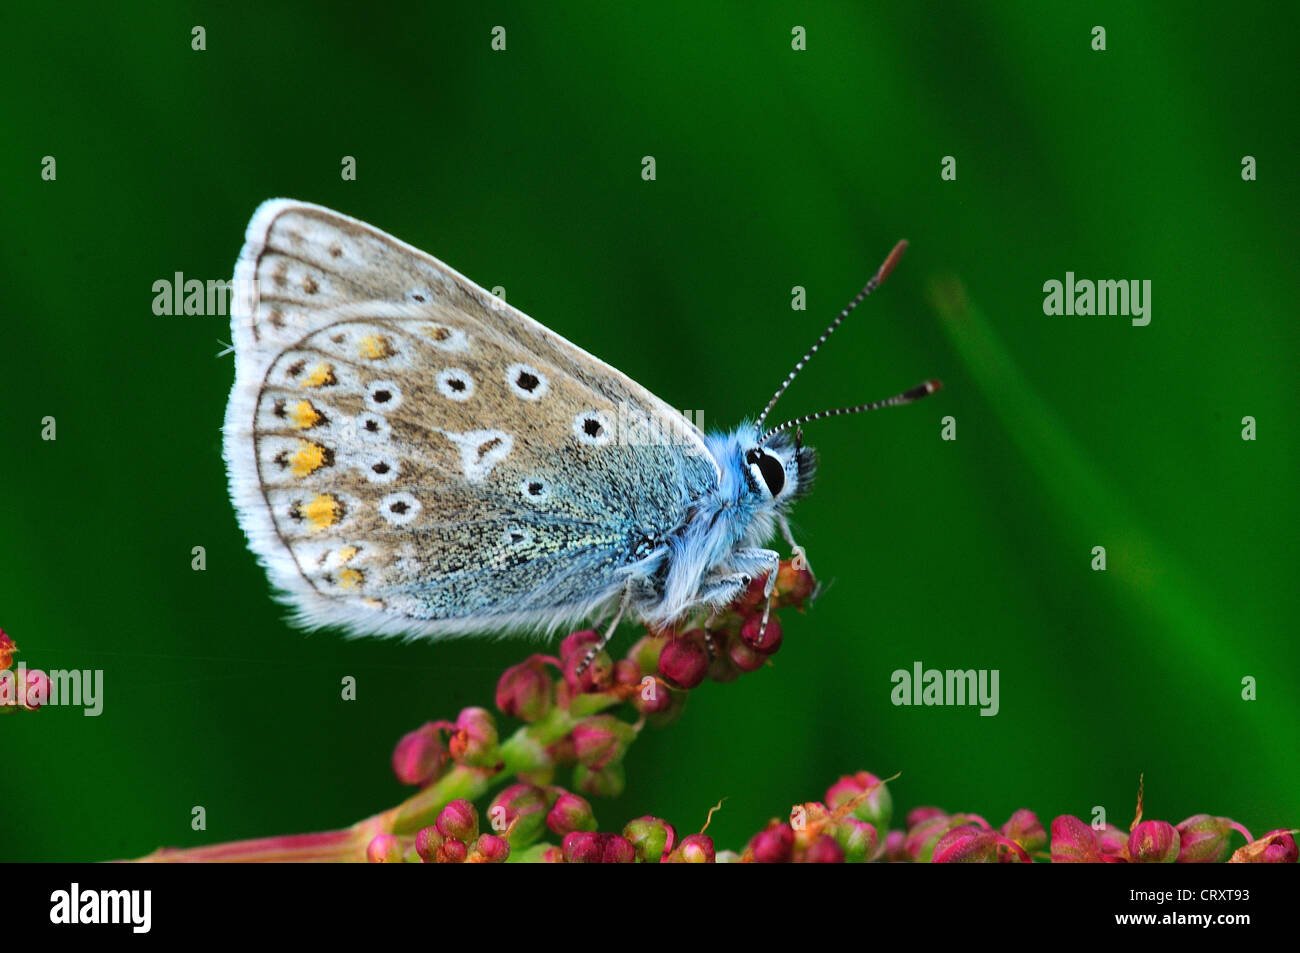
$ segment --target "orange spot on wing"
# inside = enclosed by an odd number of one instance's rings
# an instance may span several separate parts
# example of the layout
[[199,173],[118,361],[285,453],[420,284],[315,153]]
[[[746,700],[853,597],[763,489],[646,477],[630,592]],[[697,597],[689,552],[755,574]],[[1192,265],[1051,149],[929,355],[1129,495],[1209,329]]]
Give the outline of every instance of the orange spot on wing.
[[326,449],[319,444],[303,441],[301,447],[292,457],[290,463],[292,471],[296,477],[304,478],[326,464],[328,456]]
[[342,513],[342,503],[331,494],[322,494],[317,496],[301,508],[301,514],[311,522],[314,530],[322,530],[334,524],[340,517]]
[[292,426],[296,429],[302,430],[309,429],[320,423],[323,418],[321,413],[307,400],[301,400],[291,411]]

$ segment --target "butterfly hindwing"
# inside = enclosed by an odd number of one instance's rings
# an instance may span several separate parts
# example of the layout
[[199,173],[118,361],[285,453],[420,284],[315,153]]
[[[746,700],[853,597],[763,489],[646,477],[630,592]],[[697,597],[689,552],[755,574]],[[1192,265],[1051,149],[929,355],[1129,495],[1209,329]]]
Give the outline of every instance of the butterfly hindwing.
[[[545,629],[583,618],[618,596],[623,569],[645,556],[685,519],[691,498],[717,479],[717,469],[697,430],[646,390],[430,257],[369,226],[320,207],[276,200],[258,209],[236,271],[234,325],[238,371],[226,422],[226,456],[240,521],[277,587],[307,625],[340,625],[358,633],[446,634],[524,628]],[[626,439],[628,421],[655,420],[659,440]]]

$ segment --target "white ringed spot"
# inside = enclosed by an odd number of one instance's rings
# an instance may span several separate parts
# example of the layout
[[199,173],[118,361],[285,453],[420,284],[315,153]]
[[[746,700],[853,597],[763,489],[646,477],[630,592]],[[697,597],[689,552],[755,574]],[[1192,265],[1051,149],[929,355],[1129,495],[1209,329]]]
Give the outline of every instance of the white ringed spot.
[[382,517],[391,525],[399,526],[408,524],[416,518],[422,508],[420,503],[410,492],[400,491],[386,496],[379,502],[379,511]]
[[509,366],[506,371],[506,381],[511,390],[517,397],[527,400],[537,400],[544,396],[549,391],[549,381],[547,377],[535,368],[529,365],[521,363],[517,363]]
[[608,416],[604,412],[592,409],[581,412],[573,420],[573,431],[578,443],[589,446],[603,446],[611,442],[613,438],[612,426]]
[[449,399],[460,402],[466,401],[472,397],[475,391],[475,383],[469,372],[463,369],[453,367],[441,371],[436,375],[435,384],[439,392]]
[[367,406],[376,411],[385,412],[400,406],[403,397],[401,389],[393,382],[388,380],[374,381],[367,387],[365,399]]

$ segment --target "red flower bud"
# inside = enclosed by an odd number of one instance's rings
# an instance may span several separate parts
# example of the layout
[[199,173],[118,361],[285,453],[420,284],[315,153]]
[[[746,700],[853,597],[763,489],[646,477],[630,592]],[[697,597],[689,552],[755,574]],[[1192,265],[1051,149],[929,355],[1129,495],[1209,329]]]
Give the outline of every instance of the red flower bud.
[[603,837],[599,833],[584,831],[574,831],[567,834],[563,837],[561,848],[566,863],[601,863],[603,856]]
[[596,654],[583,672],[579,675],[577,670],[584,662],[590,649],[600,642],[601,636],[593,630],[583,630],[569,635],[562,641],[559,652],[565,680],[572,692],[583,693],[607,690],[613,683],[613,664],[607,652],[602,650]]
[[367,861],[373,863],[398,863],[402,861],[402,848],[399,839],[391,834],[380,834],[372,838],[367,847]]
[[889,862],[905,862],[909,860],[906,849],[907,835],[905,831],[897,830],[892,830],[888,832],[885,844],[885,860]]
[[907,829],[910,830],[922,822],[938,816],[947,816],[945,811],[937,807],[929,806],[924,806],[915,808],[907,814],[905,821]]
[[775,654],[781,646],[783,639],[783,633],[779,621],[775,615],[770,616],[765,630],[762,629],[762,613],[758,612],[745,619],[740,630],[740,638],[752,650],[768,656]]
[[778,569],[776,585],[776,604],[783,606],[799,606],[814,593],[815,581],[810,571],[806,569],[795,569],[792,562],[783,562]]
[[551,682],[544,657],[535,653],[522,663],[506,669],[497,683],[495,699],[497,708],[506,715],[531,723],[543,718],[551,709],[553,695]]
[[668,823],[652,816],[647,815],[629,822],[623,830],[622,835],[632,844],[639,860],[648,863],[658,863],[675,848],[676,830]]
[[563,836],[573,832],[593,832],[598,828],[590,803],[579,795],[564,791],[558,797],[546,816],[546,826],[555,834]]
[[447,762],[448,753],[443,741],[442,730],[431,721],[403,736],[395,746],[392,756],[393,770],[400,783],[425,786],[438,778]]
[[571,733],[577,758],[580,764],[597,771],[603,770],[610,765],[621,760],[627,748],[636,737],[637,731],[633,726],[611,715],[596,715],[581,720],[576,724]]
[[964,825],[951,829],[940,837],[933,850],[932,863],[998,863],[998,835],[993,832],[972,826]]
[[428,863],[436,862],[437,852],[444,842],[444,838],[433,825],[418,830],[415,837],[415,850],[423,862]]
[[1035,813],[1027,809],[1017,809],[1000,829],[1003,835],[1019,844],[1027,851],[1040,851],[1048,845],[1047,833]]
[[774,821],[769,824],[767,828],[753,837],[748,844],[755,863],[782,863],[791,862],[795,836],[792,828],[784,822]]
[[809,846],[804,856],[804,863],[845,863],[845,852],[832,836],[825,834],[819,834]]
[[751,648],[744,640],[737,635],[728,638],[726,648],[727,655],[731,663],[742,672],[754,672],[766,664],[768,656]]
[[879,778],[869,772],[862,771],[850,776],[843,776],[826,791],[826,805],[833,810],[857,798],[861,798],[852,811],[852,816],[872,824],[876,829],[878,839],[887,833],[892,816],[892,799],[887,787]]
[[465,843],[456,839],[448,839],[436,849],[435,862],[440,863],[465,863],[468,856],[468,849]]
[[653,673],[639,677],[631,697],[634,707],[640,712],[647,715],[664,713],[671,709],[674,703],[673,692],[663,680]]
[[526,783],[516,783],[505,788],[492,799],[486,815],[493,833],[505,838],[511,847],[520,848],[530,845],[541,837],[545,828],[548,799],[545,791],[539,787]]
[[700,630],[694,630],[668,640],[661,651],[659,658],[659,672],[670,683],[680,688],[691,689],[702,683],[709,667],[709,658]]
[[1283,863],[1292,864],[1297,863],[1298,852],[1297,845],[1292,832],[1284,829],[1278,829],[1270,832],[1234,852],[1229,861],[1235,863]]
[[1051,825],[1051,858],[1053,863],[1098,863],[1104,860],[1100,839],[1096,831],[1075,816],[1063,815],[1054,819]]
[[1131,831],[1127,845],[1129,859],[1135,863],[1173,863],[1177,861],[1180,851],[1180,837],[1178,832],[1173,826],[1164,821],[1153,820],[1141,822]]
[[668,863],[714,863],[716,859],[716,854],[712,838],[702,833],[689,835],[683,839],[678,847],[672,851],[668,858]]
[[1106,824],[1103,829],[1097,832],[1098,839],[1104,859],[1110,862],[1126,862],[1128,858],[1129,833],[1114,825]]
[[491,834],[482,834],[477,839],[474,849],[467,857],[467,862],[474,863],[504,863],[510,855],[510,847],[505,839]]
[[834,825],[833,835],[844,852],[844,861],[850,863],[860,863],[869,861],[876,853],[879,842],[877,828],[872,824],[854,817],[847,817]]
[[1233,823],[1230,819],[1199,813],[1188,818],[1177,826],[1180,845],[1178,863],[1220,863],[1227,859]]
[[462,710],[456,721],[456,731],[450,739],[449,746],[451,757],[461,764],[490,767],[500,761],[497,746],[498,737],[494,719],[485,708],[469,707]]
[[435,823],[437,830],[444,838],[459,840],[466,843],[474,841],[478,835],[478,816],[474,805],[468,800],[461,798],[452,801],[445,806],[439,814]]

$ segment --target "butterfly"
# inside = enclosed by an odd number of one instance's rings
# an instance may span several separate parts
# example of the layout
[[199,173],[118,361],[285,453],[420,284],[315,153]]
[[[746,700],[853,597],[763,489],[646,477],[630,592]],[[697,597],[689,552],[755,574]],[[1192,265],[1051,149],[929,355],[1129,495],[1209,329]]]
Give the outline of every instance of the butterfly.
[[659,630],[698,612],[724,609],[762,577],[769,608],[780,554],[766,545],[778,528],[798,559],[807,561],[790,530],[787,511],[811,487],[816,455],[802,443],[802,423],[909,403],[940,389],[932,380],[886,400],[807,415],[764,430],[764,422],[789,384],[848,314],[889,275],[907,244],[900,241],[874,276],[791,371],[760,415],[728,432],[707,434],[648,390],[427,254],[366,223],[317,205],[277,198],[260,205],[248,226],[233,282],[232,329],[237,369],[223,428],[223,454],[239,523],[277,593],[302,628],[337,627],[349,633],[433,638],[526,631],[547,633],[584,620],[612,618],[593,656],[626,615]]

